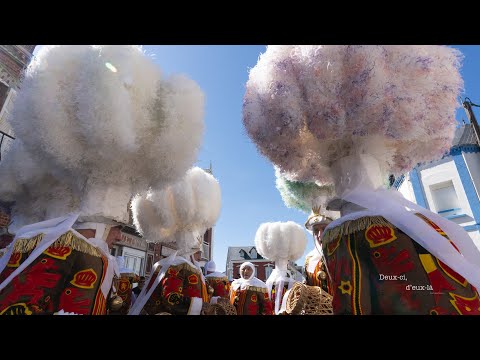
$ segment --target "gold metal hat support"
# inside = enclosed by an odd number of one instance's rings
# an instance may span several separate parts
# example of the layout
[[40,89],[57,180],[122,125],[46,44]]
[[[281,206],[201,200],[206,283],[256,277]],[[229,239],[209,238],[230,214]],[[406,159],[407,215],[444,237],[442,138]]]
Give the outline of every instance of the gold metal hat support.
[[312,206],[312,209],[313,215],[320,215],[321,213],[321,206]]
[[308,218],[304,225],[308,230],[312,230],[312,227],[317,224],[328,224],[333,221],[333,219],[321,213],[321,205],[313,205],[312,203],[312,212]]
[[[317,224],[326,224],[326,225],[333,221],[333,219],[324,215],[316,214],[315,215],[314,213],[310,215],[304,225],[307,229],[311,230],[312,227]],[[319,218],[317,219],[315,221],[315,218]]]

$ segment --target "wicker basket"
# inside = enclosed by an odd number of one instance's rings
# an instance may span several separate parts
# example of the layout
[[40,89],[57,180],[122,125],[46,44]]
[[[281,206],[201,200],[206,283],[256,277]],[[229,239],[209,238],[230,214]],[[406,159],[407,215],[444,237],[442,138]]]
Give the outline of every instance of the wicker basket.
[[332,301],[333,297],[324,291],[320,287],[314,286],[310,286],[297,282],[291,289],[286,302],[286,313],[292,315],[333,315]]
[[237,315],[236,309],[231,303],[227,302],[219,302],[217,303],[212,305],[212,306],[214,310],[214,315]]

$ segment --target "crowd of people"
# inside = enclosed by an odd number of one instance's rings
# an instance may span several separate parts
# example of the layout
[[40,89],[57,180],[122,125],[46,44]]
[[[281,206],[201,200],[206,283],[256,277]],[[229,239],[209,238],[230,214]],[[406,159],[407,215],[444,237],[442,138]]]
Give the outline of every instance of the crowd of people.
[[[405,199],[399,192],[384,187],[388,175],[408,172],[417,164],[441,158],[449,148],[455,129],[455,109],[462,81],[459,71],[460,53],[446,46],[269,46],[249,75],[243,106],[243,122],[249,138],[277,169],[277,185],[286,205],[310,213],[303,228],[292,222],[262,223],[254,239],[257,251],[276,265],[266,282],[255,277],[255,266],[248,261],[240,265],[238,278],[231,281],[211,261],[200,267],[202,235],[217,223],[221,206],[220,184],[212,174],[194,166],[204,131],[204,94],[196,83],[185,77],[164,78],[159,68],[136,46],[46,46],[28,68],[9,121],[17,138],[0,163],[0,199],[12,204],[14,240],[0,252],[0,315],[212,315],[385,314],[480,315],[480,251],[462,227]],[[125,268],[122,259],[111,256],[108,245],[129,217],[128,203],[136,230],[148,241],[171,245],[173,253],[155,263],[148,279]],[[307,242],[306,230],[312,234],[315,249],[306,256],[304,281],[294,280],[286,265],[302,256]]]

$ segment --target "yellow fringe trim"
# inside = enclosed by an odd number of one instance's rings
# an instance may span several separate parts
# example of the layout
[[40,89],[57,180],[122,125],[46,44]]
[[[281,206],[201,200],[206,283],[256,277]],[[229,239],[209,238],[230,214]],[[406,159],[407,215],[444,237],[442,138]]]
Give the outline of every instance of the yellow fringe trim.
[[31,251],[36,248],[36,247],[40,242],[43,238],[44,234],[43,233],[31,238],[20,238],[16,240],[14,244],[13,253],[26,253]]
[[[63,247],[68,246],[77,251],[91,255],[97,257],[102,257],[102,252],[95,247],[84,240],[75,236],[70,230],[68,232],[59,237],[50,247]],[[13,252],[17,252],[24,253],[28,252],[34,249],[40,242],[45,234],[40,234],[32,238],[20,238],[15,242]]]
[[268,291],[268,289],[266,288],[251,286],[247,286],[247,288],[243,290],[252,291],[264,293],[267,293]]
[[214,281],[219,280],[217,281],[222,281],[227,280],[228,282],[228,278],[227,276],[217,277],[209,277],[205,276],[206,281],[207,280]]
[[347,221],[337,226],[327,230],[322,237],[322,242],[328,243],[341,237],[355,233],[355,232],[362,231],[373,225],[383,226],[387,226],[395,229],[396,227],[381,216],[366,216],[358,219]]

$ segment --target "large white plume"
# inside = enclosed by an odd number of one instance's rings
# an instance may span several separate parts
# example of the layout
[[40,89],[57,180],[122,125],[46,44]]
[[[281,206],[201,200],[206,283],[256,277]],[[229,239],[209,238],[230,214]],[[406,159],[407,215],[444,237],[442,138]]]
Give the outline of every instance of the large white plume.
[[79,208],[80,198],[74,194],[80,191],[73,188],[69,181],[61,181],[63,174],[45,168],[45,163],[26,150],[21,139],[16,139],[12,145],[4,155],[0,164],[0,196],[3,201],[15,202],[12,211],[12,223],[8,230],[13,233],[25,225],[61,216]]
[[255,245],[259,254],[272,261],[287,260],[295,261],[303,255],[307,242],[307,237],[302,226],[291,221],[285,222],[272,222],[260,224],[255,236]]
[[26,189],[33,192],[37,186],[51,186],[53,194],[43,198],[38,210],[32,205],[32,220],[43,217],[46,211],[58,216],[69,207],[63,201],[66,191],[53,192],[57,182],[72,192],[67,196],[75,199],[70,210],[80,210],[82,215],[99,215],[123,221],[127,219],[127,207],[130,196],[149,187],[159,188],[180,179],[196,160],[204,129],[204,94],[195,82],[183,76],[163,77],[159,67],[137,46],[98,46],[71,45],[65,46],[46,46],[40,51],[27,69],[22,86],[17,95],[9,122],[17,139],[0,164],[0,197],[14,197],[18,207],[29,208],[28,198],[21,198]]
[[460,51],[444,46],[375,46],[294,45],[290,46],[269,46],[250,73],[244,98],[243,121],[249,135],[260,151],[284,172],[291,174],[296,181],[315,181],[324,185],[333,182],[331,167],[338,159],[355,154],[370,154],[376,158],[384,175],[404,173],[420,162],[427,162],[441,157],[450,148],[456,124],[455,113],[458,103],[457,99],[463,84],[459,71],[461,59]]
[[172,242],[177,242],[177,246],[183,247],[182,238],[184,234],[193,233],[197,235],[203,235],[206,230],[215,224],[220,214],[221,206],[221,192],[219,183],[212,175],[195,166],[187,172],[183,179],[160,190],[152,190],[134,197],[131,207],[135,226],[148,241],[165,243]]

